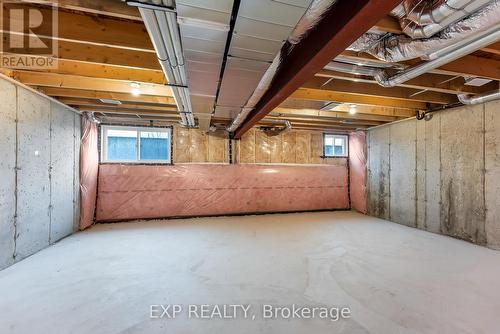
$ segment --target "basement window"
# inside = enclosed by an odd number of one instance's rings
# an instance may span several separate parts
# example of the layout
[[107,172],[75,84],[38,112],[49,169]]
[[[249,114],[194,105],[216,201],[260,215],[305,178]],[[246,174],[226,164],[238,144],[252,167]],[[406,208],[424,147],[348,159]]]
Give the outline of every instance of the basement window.
[[348,157],[348,136],[344,135],[324,134],[323,141],[323,153],[324,157]]
[[126,126],[101,125],[101,161],[105,163],[171,163],[171,146],[172,128],[134,127]]

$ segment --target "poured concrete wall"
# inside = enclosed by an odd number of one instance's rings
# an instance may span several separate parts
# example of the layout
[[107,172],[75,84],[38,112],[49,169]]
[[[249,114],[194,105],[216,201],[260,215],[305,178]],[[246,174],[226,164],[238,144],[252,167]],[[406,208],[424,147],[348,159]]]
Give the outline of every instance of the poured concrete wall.
[[432,232],[448,235],[500,250],[500,158],[500,101],[480,105],[461,107],[433,114],[430,119],[419,121],[412,119],[368,130],[368,214]]
[[79,209],[78,194],[78,159],[80,128],[80,119],[78,115],[46,98],[0,78],[0,156],[0,171],[2,178],[0,185],[0,270],[36,252],[70,234],[74,231]]

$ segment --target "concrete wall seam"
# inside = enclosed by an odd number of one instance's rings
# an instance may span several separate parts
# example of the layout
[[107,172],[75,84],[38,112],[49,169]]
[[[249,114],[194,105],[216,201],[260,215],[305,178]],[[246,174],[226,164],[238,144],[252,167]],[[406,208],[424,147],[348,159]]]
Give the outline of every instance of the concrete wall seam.
[[[370,215],[426,230],[431,232],[444,234],[496,249],[500,249],[500,223],[497,218],[500,214],[496,209],[500,204],[500,117],[497,116],[500,105],[498,100],[481,105],[460,107],[431,114],[426,120],[418,121],[411,119],[368,130],[368,154],[369,158],[368,203]],[[384,193],[382,185],[387,183],[384,170],[389,172],[390,202],[385,206],[387,194]],[[388,129],[389,143],[385,142],[384,129]],[[388,147],[389,158],[384,156],[384,146]],[[390,214],[383,212],[388,205]],[[378,166],[378,171],[374,172],[374,166]],[[387,159],[389,166],[385,166]]]
[[[8,80],[0,80],[0,131],[3,135],[0,139],[0,153],[5,158],[0,161],[0,169],[5,181],[0,186],[0,270],[31,255],[66,236],[74,232],[75,209],[74,205],[78,192],[73,190],[77,187],[74,180],[78,163],[74,156],[79,147],[79,141],[74,136],[80,124],[79,115],[45,97]],[[61,188],[66,188],[66,192],[60,192]],[[69,177],[60,177],[67,174]]]

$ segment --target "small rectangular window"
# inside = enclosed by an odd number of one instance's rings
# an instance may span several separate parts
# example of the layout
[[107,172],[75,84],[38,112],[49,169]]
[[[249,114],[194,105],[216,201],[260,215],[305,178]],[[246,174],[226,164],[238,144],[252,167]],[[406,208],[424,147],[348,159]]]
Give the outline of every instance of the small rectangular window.
[[324,157],[348,157],[348,135],[342,135],[324,134]]
[[143,163],[171,163],[171,144],[172,128],[166,128],[138,127],[103,125],[101,128],[101,162],[108,162]]

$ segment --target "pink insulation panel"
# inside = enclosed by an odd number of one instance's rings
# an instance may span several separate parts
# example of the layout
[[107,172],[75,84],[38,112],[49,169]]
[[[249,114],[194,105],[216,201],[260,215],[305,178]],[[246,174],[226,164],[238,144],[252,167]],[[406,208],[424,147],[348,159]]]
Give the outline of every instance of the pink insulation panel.
[[351,203],[352,208],[357,211],[366,214],[367,210],[367,194],[366,190],[367,170],[367,157],[366,134],[362,131],[358,131],[349,134],[349,151],[350,157],[349,161],[350,165],[350,181]]
[[91,226],[94,222],[95,205],[97,193],[98,172],[99,166],[98,139],[98,124],[92,120],[92,117],[85,113],[82,117],[82,134],[80,150],[80,214],[79,229],[82,230]]
[[98,221],[114,221],[136,219],[236,214],[337,209],[347,209],[349,205],[347,186],[348,169],[346,163],[340,166],[328,165],[289,165],[228,165],[206,164],[181,164],[168,166],[120,165],[101,165],[99,171],[97,209],[96,216]]

